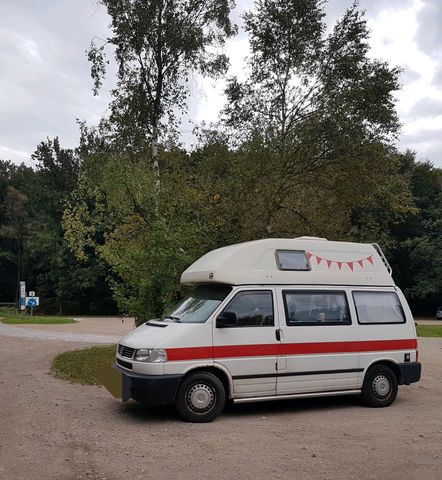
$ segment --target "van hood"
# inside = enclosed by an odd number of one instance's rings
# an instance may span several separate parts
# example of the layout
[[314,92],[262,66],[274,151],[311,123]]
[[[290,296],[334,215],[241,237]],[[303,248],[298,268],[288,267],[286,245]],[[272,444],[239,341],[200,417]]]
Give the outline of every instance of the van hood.
[[168,323],[153,320],[138,327],[122,338],[120,339],[119,343],[132,348],[154,348],[158,343],[164,341],[169,336],[175,332],[180,325],[177,323]]

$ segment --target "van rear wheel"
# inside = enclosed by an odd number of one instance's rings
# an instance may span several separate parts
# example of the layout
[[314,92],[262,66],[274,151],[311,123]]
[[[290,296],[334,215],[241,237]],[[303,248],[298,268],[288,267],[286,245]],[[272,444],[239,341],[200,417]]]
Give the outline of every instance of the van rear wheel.
[[221,381],[214,375],[208,372],[197,372],[184,379],[178,390],[175,405],[180,416],[186,421],[197,423],[210,422],[220,414],[224,407],[226,399],[226,395],[224,387]]
[[386,407],[392,404],[396,398],[398,390],[398,381],[396,376],[392,369],[384,365],[376,365],[371,367],[366,374],[362,390],[362,397],[365,404],[371,407]]

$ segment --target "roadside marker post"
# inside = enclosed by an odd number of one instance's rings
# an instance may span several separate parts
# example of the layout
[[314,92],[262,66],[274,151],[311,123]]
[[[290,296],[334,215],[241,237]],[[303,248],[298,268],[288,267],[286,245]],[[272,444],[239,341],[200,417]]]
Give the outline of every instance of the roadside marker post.
[[23,316],[24,311],[26,307],[26,284],[24,281],[20,281],[19,286],[19,304],[20,310]]

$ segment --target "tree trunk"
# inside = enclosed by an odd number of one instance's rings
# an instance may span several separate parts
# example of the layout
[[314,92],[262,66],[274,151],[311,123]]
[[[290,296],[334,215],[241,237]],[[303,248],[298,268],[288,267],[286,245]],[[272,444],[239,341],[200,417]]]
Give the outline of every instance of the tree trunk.
[[155,184],[155,203],[156,209],[158,212],[159,200],[159,196],[161,187],[160,172],[159,168],[158,151],[158,127],[154,125],[151,144],[151,153],[153,170],[154,174]]
[[21,247],[19,239],[17,242],[17,279],[16,294],[15,303],[18,305],[19,300],[20,296],[20,291],[21,271],[21,264],[22,262]]

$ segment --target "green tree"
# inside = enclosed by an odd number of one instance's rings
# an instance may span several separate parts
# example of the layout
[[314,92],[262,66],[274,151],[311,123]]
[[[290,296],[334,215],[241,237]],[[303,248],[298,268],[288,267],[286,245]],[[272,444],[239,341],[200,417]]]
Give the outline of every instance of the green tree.
[[[23,266],[24,244],[24,240],[30,229],[30,223],[27,205],[29,200],[27,196],[20,192],[12,186],[7,186],[6,195],[4,201],[4,215],[6,222],[0,228],[0,235],[13,243],[16,257],[16,286],[15,301],[18,302],[19,294],[19,283],[23,278]],[[8,258],[6,251],[3,255]]]
[[397,282],[405,292],[415,313],[432,314],[439,305],[442,294],[442,272],[441,268],[442,240],[442,170],[434,167],[430,162],[416,162],[416,153],[408,151],[401,156],[401,168],[403,175],[408,177],[412,192],[415,209],[406,216],[401,223],[394,226],[390,233],[390,240],[392,247],[390,251],[394,275]]
[[84,261],[79,262],[68,247],[61,224],[66,199],[77,186],[81,169],[81,160],[76,151],[62,148],[57,138],[40,142],[32,156],[36,168],[14,165],[9,162],[0,162],[0,294],[3,301],[11,301],[13,297],[17,297],[16,285],[19,280],[26,280],[28,289],[37,291],[41,298],[42,309],[60,312],[67,309],[75,312],[93,310],[111,311],[114,307],[109,300],[110,292],[105,280],[108,273],[103,261],[90,255],[90,250]]
[[239,170],[245,172],[249,198],[244,198],[243,203],[249,210],[244,213],[249,230],[245,237],[307,233],[332,237],[355,237],[350,220],[358,208],[376,204],[378,198],[388,199],[390,211],[397,207],[397,220],[411,205],[406,183],[395,196],[394,188],[388,190],[389,183],[398,172],[399,165],[393,143],[399,127],[394,104],[394,93],[399,87],[398,78],[399,70],[369,56],[369,35],[364,15],[354,3],[336,23],[331,33],[326,33],[323,2],[316,0],[297,1],[293,0],[257,0],[254,9],[244,15],[245,30],[249,33],[251,52],[248,62],[248,79],[241,83],[235,78],[230,79],[226,92],[228,101],[224,111],[225,123],[232,133],[233,142],[239,153]]
[[78,260],[85,261],[92,251],[111,268],[112,274],[112,290],[121,310],[135,315],[141,320],[160,315],[164,309],[179,297],[181,289],[179,282],[181,272],[198,256],[204,252],[203,246],[208,237],[202,218],[198,218],[198,211],[208,198],[195,189],[189,170],[182,170],[187,154],[179,149],[168,150],[160,149],[160,159],[163,166],[162,188],[160,193],[162,200],[161,216],[152,215],[152,210],[145,206],[153,203],[154,180],[151,169],[147,166],[143,158],[131,159],[131,169],[116,155],[109,156],[104,165],[100,156],[95,164],[93,157],[88,159],[86,172],[65,208],[63,222],[65,237]]
[[67,309],[86,312],[97,303],[96,296],[109,297],[110,293],[106,285],[107,270],[103,261],[89,254],[81,261],[77,260],[65,240],[62,225],[62,219],[66,201],[78,185],[82,164],[81,158],[76,150],[61,148],[58,138],[45,140],[38,145],[32,157],[36,165],[35,178],[39,188],[32,194],[33,216],[39,228],[28,237],[25,244],[30,265],[28,269],[28,283],[33,283],[45,301],[46,308],[56,309],[60,314]]
[[[248,60],[248,79],[242,84],[235,78],[230,79],[226,92],[229,100],[225,110],[226,122],[249,135],[258,132],[267,140],[276,139],[283,145],[287,142],[295,147],[308,119],[315,123],[317,141],[328,141],[326,132],[332,128],[339,129],[341,136],[349,137],[358,132],[357,141],[362,135],[373,140],[383,140],[397,133],[398,121],[394,106],[394,93],[399,87],[398,79],[399,69],[390,67],[387,63],[369,58],[369,34],[363,12],[359,11],[356,3],[337,21],[331,33],[326,35],[325,15],[323,2],[319,0],[257,0],[253,11],[244,13],[244,24],[250,40],[251,54]],[[324,156],[327,152],[326,143],[316,150]]]
[[[32,168],[24,165],[16,165],[9,161],[0,161],[0,231],[4,235],[0,234],[0,301],[11,302],[17,297],[17,281],[19,270],[23,276],[26,269],[26,253],[23,248],[23,240],[32,223],[32,197],[35,190],[35,173]],[[20,240],[18,245],[15,235],[21,226],[15,224],[18,218],[14,216],[13,209],[23,210],[15,213],[23,216],[25,221],[22,230],[23,235],[19,235]],[[10,196],[17,196],[18,204]],[[18,246],[20,251],[19,256],[17,250]],[[16,189],[13,194],[11,188]],[[29,201],[24,200],[24,195]],[[24,205],[21,200],[25,201]]]
[[61,219],[65,201],[70,192],[77,186],[81,168],[81,161],[75,150],[62,148],[58,138],[48,139],[40,143],[31,157],[36,165],[35,177],[39,187],[32,194],[39,209],[34,213],[44,220],[42,221],[52,223],[52,228],[57,229],[61,234]]
[[104,41],[93,39],[88,55],[91,65],[91,74],[94,81],[94,92],[97,93],[106,71],[105,45],[109,44],[114,47],[114,54],[118,69],[118,87],[112,91],[113,100],[110,106],[109,124],[104,123],[109,134],[115,137],[120,148],[131,153],[144,150],[146,144],[150,144],[150,162],[154,170],[156,194],[160,189],[160,175],[158,157],[158,141],[164,141],[167,135],[176,133],[179,115],[185,109],[188,90],[185,86],[193,71],[212,76],[218,76],[227,70],[227,58],[220,50],[226,39],[234,34],[235,30],[228,17],[233,5],[233,0],[100,0],[110,14],[112,35]]

